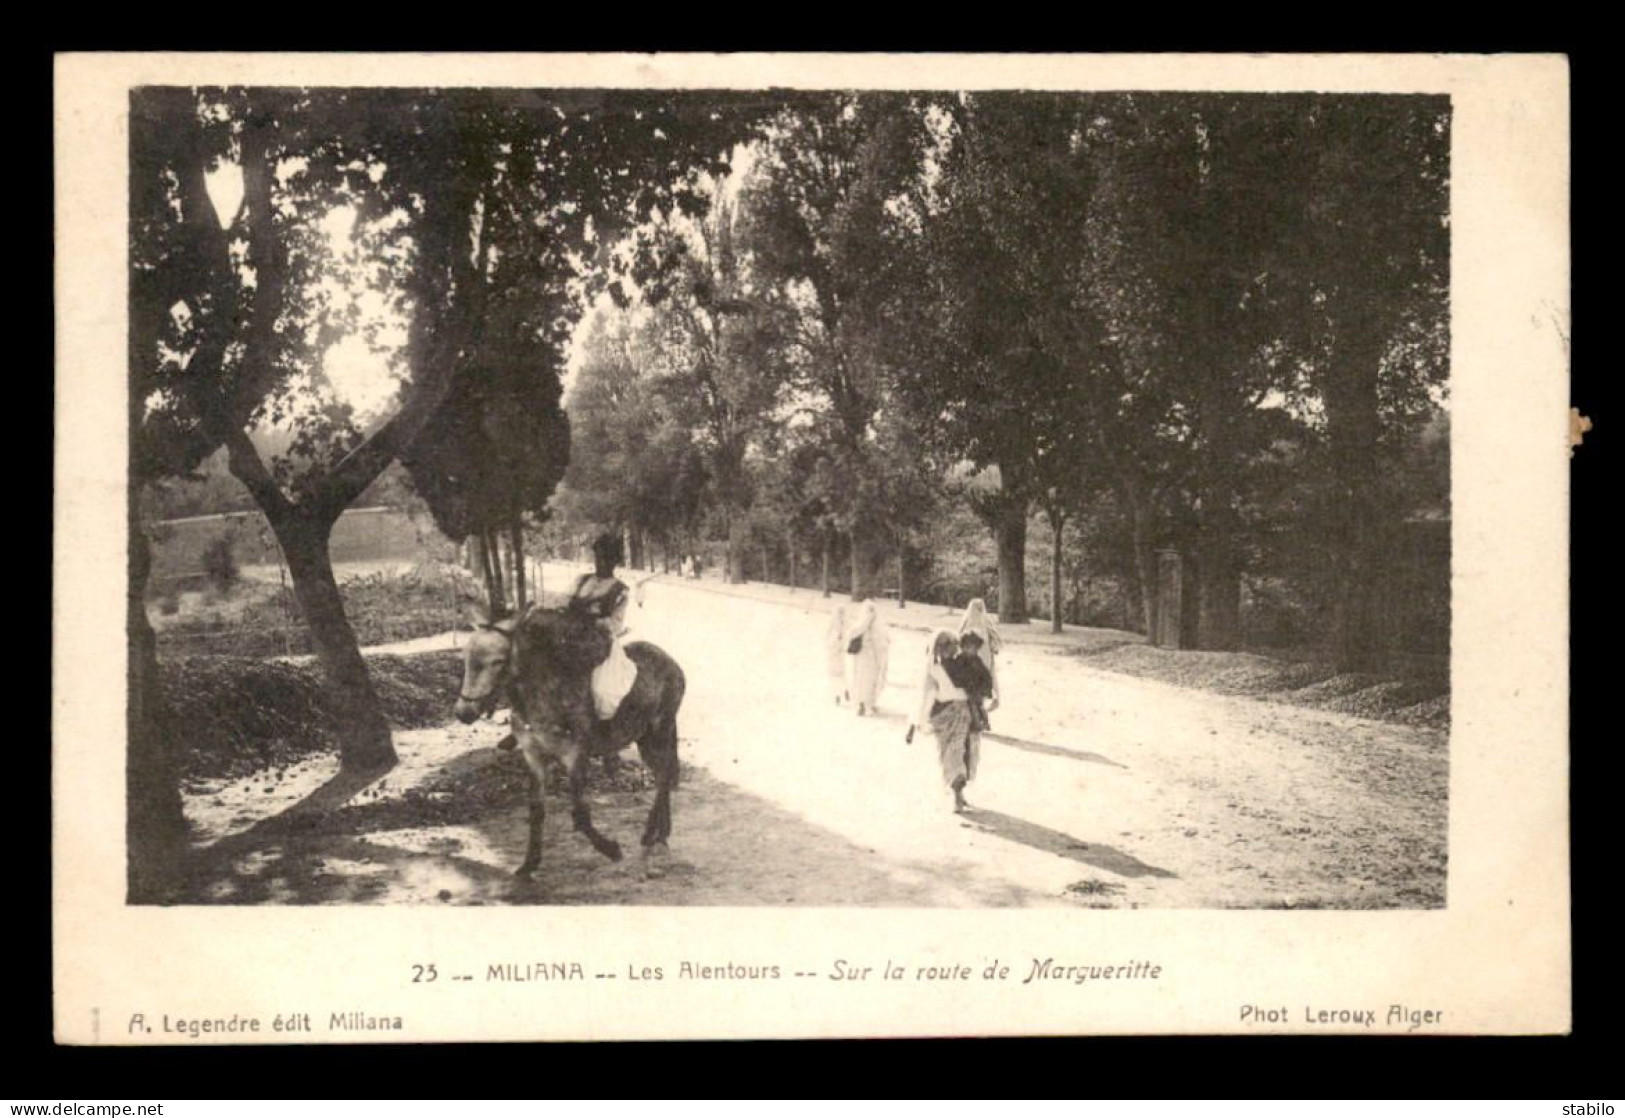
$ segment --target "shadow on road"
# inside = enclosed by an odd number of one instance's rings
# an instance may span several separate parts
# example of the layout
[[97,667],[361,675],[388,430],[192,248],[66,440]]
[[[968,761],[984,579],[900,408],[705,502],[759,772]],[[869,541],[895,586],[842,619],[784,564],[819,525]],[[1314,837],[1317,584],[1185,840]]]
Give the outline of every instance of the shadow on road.
[[1089,762],[1122,768],[1126,766],[1100,754],[1089,751],[1064,747],[1010,736],[994,732],[987,732],[982,735],[983,739],[1006,745],[1025,751]]
[[462,904],[509,903],[516,884],[511,873],[447,850],[428,852],[411,851],[357,837],[328,833],[291,834],[282,841],[263,843],[246,862],[230,866],[216,866],[213,873],[200,875],[188,903],[240,904],[363,904],[396,899],[403,882],[416,886],[412,893],[420,899],[458,900]]
[[[1105,756],[1091,751],[1069,748],[993,732],[982,734],[984,740],[990,740],[1025,751],[1122,768],[1128,767]],[[908,722],[907,715],[882,709],[870,712],[864,716],[865,720],[892,722],[903,725]]]
[[967,810],[964,817],[969,825],[988,833],[1128,878],[1148,877],[1171,878],[1178,876],[1170,871],[1144,863],[1131,855],[1104,844],[1082,842],[1067,834],[1000,812],[973,806]]
[[293,835],[315,832],[359,792],[391,771],[392,765],[368,771],[340,771],[297,802],[259,821],[242,831],[228,835],[194,852],[194,859],[203,862],[227,863],[233,859]]

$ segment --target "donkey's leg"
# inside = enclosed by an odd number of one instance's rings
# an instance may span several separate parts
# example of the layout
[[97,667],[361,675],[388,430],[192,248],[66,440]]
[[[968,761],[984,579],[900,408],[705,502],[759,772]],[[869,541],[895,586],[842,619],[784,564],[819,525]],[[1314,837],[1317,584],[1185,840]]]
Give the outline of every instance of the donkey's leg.
[[526,854],[524,860],[514,873],[519,877],[531,877],[539,867],[542,834],[545,812],[543,782],[535,775],[531,773],[528,784],[528,833]]
[[598,832],[592,822],[589,809],[584,794],[585,788],[587,751],[578,749],[569,763],[569,782],[572,799],[572,817],[575,828],[584,835],[596,850],[613,861],[621,861],[622,853],[619,844]]
[[543,826],[545,815],[545,758],[538,744],[527,736],[521,743],[521,751],[530,772],[528,787],[528,826],[527,849],[525,859],[516,871],[516,876],[529,877],[539,868]]
[[666,774],[666,758],[658,746],[652,732],[649,739],[638,743],[639,754],[656,781],[656,794],[641,839],[646,854],[656,852],[655,847],[663,843],[669,830],[669,810],[670,784]]
[[648,818],[642,839],[646,852],[655,852],[655,848],[664,846],[671,833],[671,791],[676,784],[679,770],[675,717],[666,717],[638,742],[640,755],[656,779],[656,797]]
[[679,741],[675,713],[664,721],[660,729],[661,751],[665,761],[665,772],[657,798],[659,809],[659,828],[658,841],[663,845],[669,840],[672,829],[672,793],[680,780]]

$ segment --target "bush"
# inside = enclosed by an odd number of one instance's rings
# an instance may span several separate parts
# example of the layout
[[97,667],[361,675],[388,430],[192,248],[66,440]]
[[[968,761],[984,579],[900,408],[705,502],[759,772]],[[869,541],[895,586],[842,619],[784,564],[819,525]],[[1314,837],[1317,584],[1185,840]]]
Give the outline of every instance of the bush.
[[[286,764],[308,754],[337,749],[331,702],[319,666],[233,656],[199,656],[160,661],[160,680],[176,740],[182,751],[182,772],[188,779],[237,778],[265,767]],[[461,681],[462,659],[458,652],[442,652],[410,657],[376,656],[367,661],[386,719],[397,729],[438,725],[447,721]]]
[[480,600],[479,586],[462,568],[441,564],[427,564],[403,575],[383,572],[346,579],[341,586],[346,612],[360,644],[366,646],[416,638],[463,626],[468,604]]
[[1252,646],[1272,648],[1292,648],[1314,643],[1325,628],[1313,604],[1300,588],[1282,578],[1258,578],[1246,580],[1243,586],[1241,621],[1246,642]]
[[211,584],[218,590],[224,592],[239,580],[240,572],[234,553],[234,534],[229,531],[223,531],[206,545],[200,557],[203,569]]

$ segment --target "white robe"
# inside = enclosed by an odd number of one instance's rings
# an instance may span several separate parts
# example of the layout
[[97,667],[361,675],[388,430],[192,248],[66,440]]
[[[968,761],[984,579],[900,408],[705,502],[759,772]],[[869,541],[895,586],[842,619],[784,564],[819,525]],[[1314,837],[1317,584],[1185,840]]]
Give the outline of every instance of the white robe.
[[886,625],[879,617],[873,600],[859,604],[854,621],[846,631],[848,646],[853,638],[862,638],[862,645],[856,654],[848,654],[852,672],[852,700],[871,710],[875,709],[879,695],[886,685],[889,655],[889,633]]
[[[612,645],[608,658],[594,669],[591,678],[591,687],[597,716],[604,721],[612,718],[635,683],[638,668],[625,651],[622,636],[611,629]],[[607,626],[614,624],[614,618],[602,622]]]
[[[636,665],[625,652],[623,638],[626,631],[625,618],[627,603],[624,598],[612,614],[599,620],[611,639],[611,648],[607,658],[592,671],[590,686],[597,717],[604,721],[612,718],[635,683],[637,672]],[[573,597],[581,597],[584,589],[597,580],[594,575],[585,575],[577,582]]]
[[844,613],[838,612],[832,616],[825,638],[826,670],[836,699],[844,698],[848,689],[846,679],[847,658],[846,649],[848,642]]

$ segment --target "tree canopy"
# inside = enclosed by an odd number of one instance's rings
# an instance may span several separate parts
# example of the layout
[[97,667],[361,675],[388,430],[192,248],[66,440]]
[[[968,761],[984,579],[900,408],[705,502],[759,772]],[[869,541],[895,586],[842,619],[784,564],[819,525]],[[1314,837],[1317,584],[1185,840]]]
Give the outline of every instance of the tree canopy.
[[[335,519],[428,428],[432,435],[416,463],[437,514],[453,526],[486,516],[493,498],[469,485],[474,458],[500,488],[520,483],[519,494],[501,499],[534,511],[562,461],[562,428],[555,413],[560,344],[571,328],[572,297],[606,275],[606,259],[626,231],[663,209],[700,214],[699,178],[726,170],[726,154],[764,107],[761,97],[718,95],[701,100],[659,91],[148,89],[132,95],[131,354],[137,477],[188,471],[218,446],[276,531],[345,725],[346,762],[366,768],[393,760],[389,737],[334,582],[325,542]],[[365,416],[331,382],[333,348],[358,339],[381,356],[401,388],[381,415]],[[250,436],[263,426],[283,426],[295,434],[287,455],[267,462]],[[221,182],[240,181],[240,197],[223,206]],[[536,415],[515,415],[514,401],[542,405]],[[479,447],[458,441],[478,432]]]

